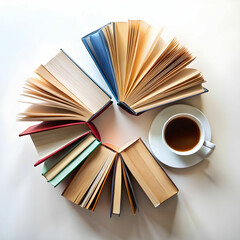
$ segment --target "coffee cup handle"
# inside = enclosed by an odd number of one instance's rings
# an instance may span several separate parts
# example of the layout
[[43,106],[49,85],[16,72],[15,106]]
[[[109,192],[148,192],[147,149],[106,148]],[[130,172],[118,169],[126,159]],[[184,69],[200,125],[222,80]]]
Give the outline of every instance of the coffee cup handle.
[[197,153],[200,157],[205,158],[211,154],[215,147],[215,144],[214,144],[209,141],[205,140],[202,147],[200,149]]

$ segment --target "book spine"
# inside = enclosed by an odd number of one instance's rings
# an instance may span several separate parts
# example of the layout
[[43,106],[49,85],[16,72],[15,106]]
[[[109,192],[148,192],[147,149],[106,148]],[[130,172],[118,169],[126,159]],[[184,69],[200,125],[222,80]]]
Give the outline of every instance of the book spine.
[[61,155],[60,155],[57,153],[55,154],[51,157],[46,160],[43,165],[42,174],[43,176],[51,169],[60,161],[66,156],[80,144],[81,144],[81,143],[83,139],[79,140],[81,141],[77,141],[68,147],[67,146]]
[[111,99],[106,105],[105,105],[96,113],[87,121],[88,123],[92,121],[97,117],[109,107],[112,103]]
[[111,198],[110,202],[111,200],[110,209],[110,217],[111,219],[113,212],[112,214],[113,208],[113,197],[114,193],[115,177],[116,171],[117,159],[118,155],[117,155],[114,162],[113,174],[112,178],[111,193]]
[[64,179],[76,168],[82,163],[86,160],[86,159],[101,143],[96,139],[95,141],[91,143],[88,147],[69,164],[56,176],[51,180],[49,181],[47,181],[55,187]]
[[83,37],[82,36],[82,40],[84,38],[86,38],[97,32],[103,28],[107,26],[113,22],[110,22],[101,27],[96,30],[95,30],[92,32],[88,34]]
[[118,105],[123,109],[129,113],[136,116],[139,115],[134,111],[125,103],[120,101],[120,102],[117,103],[117,105]]

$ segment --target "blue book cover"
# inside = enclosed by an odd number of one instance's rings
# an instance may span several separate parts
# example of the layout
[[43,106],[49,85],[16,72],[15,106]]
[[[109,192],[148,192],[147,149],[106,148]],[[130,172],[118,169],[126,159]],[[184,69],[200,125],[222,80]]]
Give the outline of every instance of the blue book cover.
[[129,113],[137,116],[141,114],[146,111],[171,103],[188,98],[194,96],[204,93],[208,92],[207,88],[203,88],[203,92],[179,99],[178,100],[166,103],[141,111],[136,112],[128,106],[125,102],[119,101],[118,86],[117,88],[116,78],[114,74],[114,70],[109,50],[109,48],[102,29],[106,26],[108,25],[108,24],[90,33],[84,37],[82,39],[83,42],[88,51],[99,70],[110,89],[113,95],[116,99],[118,103],[119,106]]
[[94,61],[100,72],[107,84],[115,98],[118,102],[119,97],[118,96],[118,90],[114,71],[110,54],[107,44],[106,40],[102,31],[102,28],[99,29],[93,32],[82,38],[82,40],[89,53]]

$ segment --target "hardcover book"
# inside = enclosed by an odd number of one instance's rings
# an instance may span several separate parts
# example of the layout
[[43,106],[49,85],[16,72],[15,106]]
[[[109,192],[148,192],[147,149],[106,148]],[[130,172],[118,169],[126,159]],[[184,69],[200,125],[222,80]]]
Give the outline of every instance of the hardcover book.
[[84,44],[113,94],[121,107],[130,113],[137,115],[143,112],[156,107],[182,99],[197,95],[209,91],[202,87],[204,80],[200,71],[190,68],[185,67],[195,59],[183,45],[182,47],[176,38],[171,39],[167,42],[164,42],[162,35],[163,30],[155,28],[140,20],[130,20],[127,22],[112,22],[82,38]]
[[65,178],[76,168],[83,163],[86,158],[101,144],[96,138],[95,136],[90,133],[86,136],[72,144],[62,151],[54,155],[46,160],[43,165],[42,175],[46,178],[47,181],[55,187]]
[[85,137],[92,133],[94,137],[100,142],[100,136],[96,128],[93,123],[82,122],[70,121],[58,121],[56,122],[43,122],[39,124],[31,126],[24,131],[18,136],[30,135],[33,142],[37,151],[39,156],[39,160],[33,165],[36,166],[40,164],[50,158],[52,162],[54,158],[58,158],[71,150],[72,151],[83,139]]
[[94,211],[105,182],[112,168],[113,168],[113,172],[111,198],[111,206],[110,215],[115,214],[120,215],[122,180],[126,188],[131,207],[134,214],[138,208],[138,206],[130,178],[130,173],[140,185],[154,206],[157,207],[163,202],[177,193],[178,189],[156,161],[140,138],[131,142],[119,149],[107,144],[100,144],[97,148],[85,161],[63,193],[63,196],[72,202],[79,205],[84,208]]
[[18,119],[24,121],[48,121],[69,120],[84,121],[88,122],[92,120],[108,107],[112,102],[110,96],[93,81],[69,56],[62,50],[46,64],[40,66],[34,71],[38,76],[27,79],[24,89],[24,93],[22,94],[25,98],[23,102],[30,104],[30,106],[24,112],[19,114]]

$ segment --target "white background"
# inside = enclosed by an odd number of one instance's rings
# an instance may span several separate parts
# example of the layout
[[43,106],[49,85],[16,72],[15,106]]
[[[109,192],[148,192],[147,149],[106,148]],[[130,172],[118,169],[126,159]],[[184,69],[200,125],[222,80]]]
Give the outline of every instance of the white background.
[[[0,239],[95,239],[219,239],[240,239],[240,161],[239,157],[240,139],[240,81],[239,77],[240,55],[240,2],[231,0],[201,1],[149,1],[87,1],[49,1],[0,1],[0,115],[0,172]],[[109,218],[110,198],[110,183],[107,182],[94,213],[89,212],[69,202],[61,196],[64,184],[54,189],[41,175],[41,167],[36,168],[32,167],[37,158],[37,154],[29,137],[19,138],[18,134],[29,124],[16,122],[16,115],[22,106],[17,103],[24,80],[33,74],[33,70],[39,65],[46,62],[62,48],[103,87],[108,89],[81,41],[81,37],[111,21],[124,21],[128,19],[142,19],[155,26],[166,26],[166,30],[173,34],[197,56],[193,66],[201,70],[207,82],[205,86],[211,91],[203,96],[190,99],[185,102],[201,109],[208,118],[212,128],[212,140],[217,146],[214,153],[207,159],[195,166],[187,169],[164,168],[180,190],[178,196],[171,199],[155,209],[138,185],[134,183],[140,210],[136,215],[132,215],[125,190],[123,192],[121,217]],[[148,144],[148,132],[152,121],[162,108],[152,110],[138,117],[131,116],[119,108],[115,104],[94,121],[104,141],[120,146],[135,137],[141,137]]]

